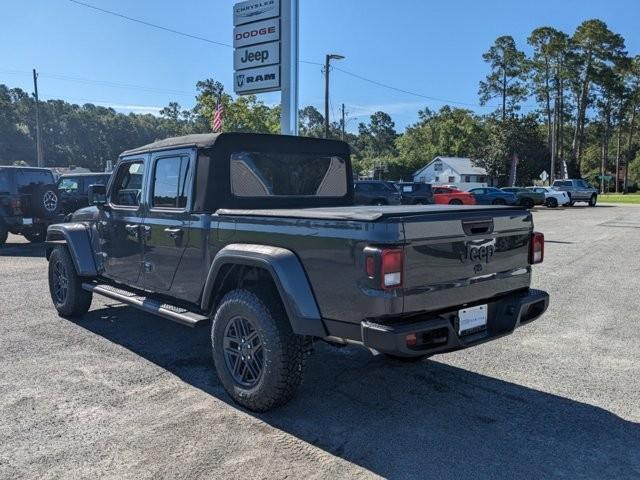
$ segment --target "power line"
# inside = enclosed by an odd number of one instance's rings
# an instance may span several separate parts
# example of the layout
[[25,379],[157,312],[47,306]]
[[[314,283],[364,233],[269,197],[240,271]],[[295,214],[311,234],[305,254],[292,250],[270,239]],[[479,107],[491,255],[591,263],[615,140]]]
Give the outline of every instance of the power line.
[[159,25],[112,11],[105,9],[86,3],[76,0],[67,0],[73,3],[82,6],[114,16],[144,25],[162,30],[179,35],[213,44],[232,48],[232,45],[227,43],[217,41],[202,37]]
[[[195,92],[189,93],[189,92],[170,89],[165,89],[154,87],[145,86],[105,80],[98,80],[81,77],[71,76],[54,73],[47,73],[37,72],[40,77],[86,84],[94,84],[102,86],[118,88],[131,89],[145,91],[152,93],[168,93],[173,95],[193,97],[195,96]],[[31,75],[30,72],[15,70],[6,70],[0,69],[0,73],[20,75]]]
[[[120,18],[172,33],[182,36],[229,48],[234,48],[231,44],[214,40],[197,35],[195,35],[153,23],[99,7],[77,0],[67,0],[75,4]],[[478,108],[497,108],[499,105],[482,105],[475,103],[470,103],[451,100],[434,97],[411,91],[380,82],[372,79],[343,69],[338,67],[333,67],[345,74],[366,82],[385,88],[409,95],[445,104],[450,104]],[[305,60],[300,60],[299,63],[314,65],[323,67],[322,63]],[[520,108],[537,108],[537,106],[525,105]]]

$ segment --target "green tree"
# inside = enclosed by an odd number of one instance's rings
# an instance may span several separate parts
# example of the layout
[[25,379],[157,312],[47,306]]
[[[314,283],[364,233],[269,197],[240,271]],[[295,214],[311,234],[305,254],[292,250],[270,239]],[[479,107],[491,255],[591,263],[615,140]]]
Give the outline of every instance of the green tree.
[[409,168],[415,171],[422,167],[438,155],[448,156],[469,157],[486,142],[486,134],[482,119],[468,110],[444,106],[436,113],[428,109],[419,111],[419,121],[408,128],[402,136],[397,139],[396,143],[400,157]]
[[577,28],[571,40],[573,48],[571,68],[574,74],[570,80],[576,101],[576,115],[570,166],[572,175],[579,176],[581,172],[581,160],[584,143],[584,135],[588,108],[593,104],[592,89],[594,84],[602,81],[608,68],[623,61],[626,55],[624,40],[620,35],[611,31],[603,21],[592,19],[584,22]]
[[360,123],[358,127],[358,135],[357,146],[362,156],[373,158],[389,156],[395,156],[397,153],[395,145],[395,141],[398,135],[395,129],[395,124],[388,113],[378,111],[371,115],[369,123]]
[[546,168],[546,159],[548,153],[535,116],[529,115],[524,117],[509,117],[504,122],[496,119],[489,119],[487,123],[488,138],[486,142],[477,149],[472,156],[474,164],[485,169],[491,178],[498,180],[498,184],[505,186],[514,156],[518,157],[517,183],[522,185],[529,184]]
[[299,131],[301,136],[313,137],[320,138],[324,137],[324,116],[313,106],[307,106],[299,111]]
[[513,113],[519,109],[519,105],[527,96],[526,80],[528,68],[525,54],[517,49],[514,39],[510,36],[502,36],[497,38],[493,46],[483,55],[483,59],[490,65],[491,71],[484,81],[480,81],[479,93],[481,106],[494,98],[501,98],[501,117],[504,121],[508,113]]
[[550,27],[543,27],[533,30],[527,41],[533,48],[533,56],[530,62],[532,88],[537,100],[541,105],[547,128],[547,148],[551,151],[549,171],[552,179],[554,179],[557,171],[557,158],[563,159],[563,125],[565,118],[565,81],[569,74],[567,67],[567,60],[570,50],[568,35]]

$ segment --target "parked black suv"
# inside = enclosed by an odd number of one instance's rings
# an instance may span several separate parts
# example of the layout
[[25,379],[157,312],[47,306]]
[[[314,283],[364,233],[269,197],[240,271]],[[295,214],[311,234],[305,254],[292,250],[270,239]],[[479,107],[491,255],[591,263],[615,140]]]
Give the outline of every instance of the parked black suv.
[[401,203],[410,205],[421,204],[434,204],[434,197],[431,185],[426,183],[403,182],[399,182],[394,185],[399,189],[401,196]]
[[401,196],[399,191],[391,183],[380,181],[370,180],[372,181],[361,181],[355,182],[354,195],[354,201],[356,205],[399,205],[401,202]]
[[41,168],[5,166],[0,166],[0,245],[4,244],[9,233],[24,235],[29,242],[38,243],[44,241],[47,226],[55,221],[59,208],[59,196],[52,170]]
[[108,187],[93,185],[89,194],[91,206],[72,213],[70,221],[48,227],[49,293],[60,316],[81,316],[89,310],[94,293],[186,325],[210,324],[213,363],[223,386],[235,401],[251,410],[264,411],[289,401],[302,379],[305,361],[313,341],[321,340],[340,345],[357,344],[376,354],[415,358],[474,346],[503,336],[541,316],[548,306],[548,294],[530,288],[532,265],[543,261],[544,237],[534,232],[531,212],[519,207],[447,206],[353,206],[353,186],[349,147],[345,142],[279,135],[225,133],[192,135],[164,140],[122,153]]
[[88,189],[89,185],[98,184],[106,185],[110,177],[110,173],[77,173],[75,174],[65,174],[59,177],[57,186],[60,196],[61,209],[62,213],[67,214],[88,206]]

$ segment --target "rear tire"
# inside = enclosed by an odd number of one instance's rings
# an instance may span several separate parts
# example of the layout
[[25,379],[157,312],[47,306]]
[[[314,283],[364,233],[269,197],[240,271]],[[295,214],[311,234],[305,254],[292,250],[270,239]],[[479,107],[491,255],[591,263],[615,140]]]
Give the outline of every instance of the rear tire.
[[504,199],[496,199],[491,203],[494,205],[505,205],[506,203]]
[[64,246],[59,245],[55,247],[49,258],[49,288],[51,297],[55,307],[61,317],[71,317],[83,315],[89,310],[92,300],[92,293],[82,289],[82,281],[76,272],[74,264],[68,249]]
[[236,289],[226,294],[221,301],[213,319],[211,335],[214,363],[219,378],[224,388],[234,401],[252,411],[263,412],[285,404],[293,397],[303,378],[305,343],[305,338],[294,333],[278,298],[271,294],[258,294],[244,289]]
[[590,197],[588,204],[591,207],[595,207],[597,203],[597,194],[596,196],[595,194]]
[[461,200],[457,199],[453,199],[449,201],[449,205],[461,205],[463,204]]
[[524,199],[523,198],[522,204],[526,209],[530,209],[534,208],[534,202],[532,199],[528,198]]
[[557,208],[558,206],[558,201],[556,198],[550,197],[552,198],[547,199],[546,204],[548,208]]
[[387,201],[380,199],[373,201],[372,204],[373,205],[380,206],[389,204],[387,202]]
[[44,229],[40,228],[34,228],[23,232],[23,236],[31,243],[38,244],[44,242],[46,237],[46,233]]
[[4,245],[6,243],[8,236],[8,230],[4,223],[0,222],[0,247]]

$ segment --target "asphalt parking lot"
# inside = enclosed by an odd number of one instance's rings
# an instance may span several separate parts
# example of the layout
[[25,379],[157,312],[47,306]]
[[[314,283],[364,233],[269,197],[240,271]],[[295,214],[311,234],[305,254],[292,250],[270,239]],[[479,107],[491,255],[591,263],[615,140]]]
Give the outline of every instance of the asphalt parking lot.
[[57,317],[49,299],[43,246],[27,245],[21,237],[11,236],[0,256],[0,479],[31,478],[336,478],[384,477],[399,478],[640,478],[640,206],[602,205],[596,208],[535,209],[536,229],[546,233],[546,263],[535,268],[534,286],[551,293],[551,305],[545,317],[501,340],[409,365],[393,364],[359,349],[318,345],[308,362],[306,379],[296,398],[283,408],[259,416],[232,405],[212,371],[207,328],[190,329],[97,297],[86,317],[72,321]]

